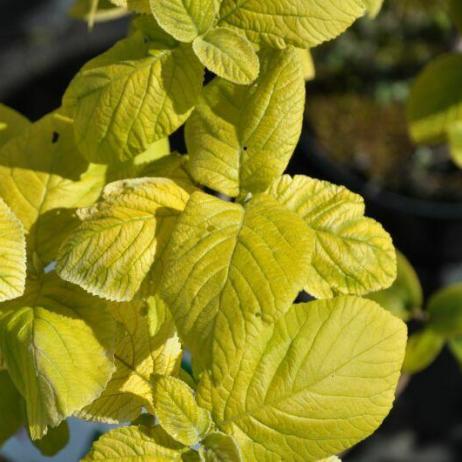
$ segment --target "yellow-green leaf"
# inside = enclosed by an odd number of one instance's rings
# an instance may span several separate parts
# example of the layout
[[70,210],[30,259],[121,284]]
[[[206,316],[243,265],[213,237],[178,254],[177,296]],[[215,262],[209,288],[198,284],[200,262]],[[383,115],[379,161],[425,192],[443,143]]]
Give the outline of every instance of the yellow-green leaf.
[[216,339],[216,352],[211,371],[203,374],[198,390],[198,403],[211,411],[213,420],[222,431],[233,436],[241,448],[245,460],[288,460],[296,462],[312,462],[341,452],[373,433],[388,413],[392,405],[404,355],[406,340],[406,328],[403,322],[394,317],[371,301],[350,296],[343,296],[335,299],[294,305],[290,311],[275,324],[255,321],[244,325],[230,321],[228,330],[220,332]]
[[337,456],[333,456],[329,457],[325,459],[323,459],[320,461],[318,462],[341,462],[341,458],[340,460]]
[[39,440],[33,441],[34,445],[40,450],[41,454],[47,457],[51,457],[55,455],[65,448],[69,441],[69,428],[67,422],[63,421],[58,427],[54,428],[50,428],[45,436]]
[[305,99],[305,85],[299,60],[295,49],[262,53],[261,57],[262,68],[258,79],[252,86],[240,86],[218,78],[207,86],[198,107],[186,124],[186,139],[190,160],[189,170],[196,181],[224,194],[234,197],[243,192],[259,192],[265,190],[273,180],[283,173],[297,144],[301,131]]
[[307,81],[313,80],[315,78],[316,74],[315,64],[314,63],[312,54],[310,50],[302,49],[297,49],[297,53],[299,54],[299,58],[302,64],[304,79]]
[[145,301],[136,301],[129,303],[110,305],[110,312],[118,323],[120,331],[115,349],[115,357],[116,370],[102,395],[90,405],[80,412],[79,416],[90,420],[111,423],[122,423],[132,421],[140,415],[143,407],[147,408],[153,413],[151,379],[154,374],[165,375],[177,373],[180,365],[182,351],[171,316],[165,304],[156,297],[151,297]]
[[144,165],[140,173],[140,176],[149,177],[156,177],[169,178],[183,189],[189,193],[191,193],[198,189],[191,178],[187,170],[188,157],[184,156],[173,153],[173,154],[153,162]]
[[162,292],[171,310],[181,337],[190,348],[196,361],[206,365],[212,355],[210,346],[215,333],[229,328],[229,323],[238,323],[245,319],[256,319],[260,317],[268,321],[276,319],[286,311],[303,286],[313,250],[313,235],[301,219],[268,196],[260,195],[248,203],[245,208],[240,205],[227,202],[197,191],[192,195],[176,226],[165,254],[165,269],[162,281]]
[[82,462],[92,462],[96,461],[113,462],[182,462],[182,452],[186,451],[183,446],[173,440],[159,427],[150,428],[139,426],[132,426],[113,430],[105,434],[96,442],[88,455],[82,459]]
[[242,457],[238,445],[233,437],[220,432],[213,432],[206,436],[202,443],[203,446],[201,450],[202,457],[205,462],[242,462]]
[[371,18],[375,18],[380,12],[382,8],[384,1],[385,0],[365,0],[365,2],[369,15]]
[[7,371],[0,371],[0,446],[18,431],[24,423],[23,415],[22,398],[11,380]]
[[219,6],[219,0],[150,0],[151,11],[159,24],[163,29],[178,40],[184,42],[191,42],[199,35],[206,33],[216,20],[217,18]]
[[179,442],[187,446],[192,446],[198,443],[206,436],[210,429],[212,424],[209,412],[199,407],[195,400],[193,392],[186,383],[174,377],[164,376],[159,376],[154,379],[153,387],[154,405],[155,414],[158,419],[161,426],[169,435]]
[[345,188],[322,181],[302,176],[292,177],[285,175],[271,186],[268,192],[279,201],[300,216],[314,232],[316,241],[311,270],[307,276],[306,291],[317,298],[329,298],[337,294],[351,294],[360,295],[388,287],[392,284],[396,276],[396,255],[391,238],[377,222],[364,216],[365,208],[363,199]]
[[61,280],[54,273],[49,273],[40,280],[29,281],[24,297],[0,305],[0,347],[12,380],[25,399],[26,403],[29,431],[33,439],[39,439],[47,433],[47,426],[53,427],[91,402],[102,393],[114,370],[112,359],[112,346],[114,334],[114,323],[106,311],[104,302],[90,296],[80,289]]
[[54,260],[60,244],[76,222],[73,216],[75,208],[88,206],[96,200],[104,186],[106,169],[102,166],[92,165],[80,156],[74,142],[72,123],[54,114],[50,114],[27,128],[22,135],[11,140],[0,149],[0,195],[22,223],[27,232],[28,246],[31,251],[37,252],[44,263]]
[[236,27],[245,32],[252,41],[261,42],[275,48],[283,48],[288,45],[292,45],[302,48],[309,48],[336,37],[348,28],[356,19],[364,14],[365,6],[362,0],[332,0],[328,2],[321,2],[314,0],[224,0],[221,2],[220,23]]
[[26,118],[14,110],[1,103],[0,104],[0,147],[4,144],[9,140],[14,137],[21,134],[30,124],[27,118]]
[[149,271],[157,254],[162,252],[164,244],[173,230],[178,215],[183,210],[189,195],[171,180],[162,178],[141,178],[130,180],[124,180],[110,184],[104,190],[102,199],[93,207],[78,211],[83,223],[62,246],[58,263],[59,274],[65,279],[81,286],[91,293],[114,301],[128,301],[133,298]]
[[115,161],[126,161],[145,151],[152,143],[171,134],[185,122],[196,104],[202,88],[203,67],[195,56],[190,46],[182,45],[171,48],[152,40],[147,26],[143,22],[143,31],[138,30],[128,38],[117,43],[113,48],[86,64],[71,83],[64,97],[64,104],[73,110],[75,121],[74,125],[77,145],[85,157],[93,162],[108,163]]
[[113,4],[122,7],[126,8],[134,12],[144,14],[148,14],[151,12],[149,2],[149,0],[110,0]]
[[418,77],[413,86],[408,103],[408,115],[412,137],[418,142],[437,142],[446,140],[448,130],[454,122],[462,121],[462,87],[460,83],[462,79],[462,55],[453,53],[441,56],[430,63]]
[[126,8],[116,6],[108,0],[76,0],[74,3],[69,12],[70,16],[74,18],[86,21],[90,29],[96,23],[114,20],[122,17],[128,14]]
[[245,36],[230,29],[220,27],[213,29],[204,35],[197,37],[193,43],[193,49],[200,60],[210,71],[223,78],[237,84],[250,84],[258,77],[260,64],[259,59],[253,45],[249,42]]
[[448,342],[448,346],[449,348],[459,365],[459,367],[462,367],[462,336],[456,336],[458,337],[451,338]]
[[423,290],[418,277],[414,269],[407,259],[399,252],[397,252],[397,277],[392,286],[387,289],[369,294],[368,293],[367,297],[377,302],[384,308],[405,321],[408,321],[414,315],[421,312],[423,307]]
[[443,289],[434,294],[429,300],[427,309],[429,316],[429,324],[430,328],[441,335],[450,337],[462,335],[462,283],[458,283]]
[[21,296],[24,291],[26,275],[26,244],[25,240],[24,229],[21,223],[0,197],[0,302]]
[[455,122],[451,124],[448,130],[448,135],[451,155],[453,160],[458,166],[462,168],[462,120]]
[[444,337],[427,328],[410,336],[407,345],[405,359],[403,365],[403,372],[411,374],[415,374],[427,368],[436,358],[442,350],[445,343]]

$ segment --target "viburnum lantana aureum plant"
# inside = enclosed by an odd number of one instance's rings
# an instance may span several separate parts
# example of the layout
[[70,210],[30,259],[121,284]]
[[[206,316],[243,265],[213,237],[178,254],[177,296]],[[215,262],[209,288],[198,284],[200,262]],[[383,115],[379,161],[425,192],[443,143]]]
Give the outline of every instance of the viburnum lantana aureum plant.
[[[391,408],[405,350],[406,330],[403,322],[363,295],[389,287],[396,277],[396,256],[390,237],[378,223],[364,216],[364,200],[347,189],[308,177],[283,175],[300,135],[305,102],[304,66],[309,48],[338,35],[366,11],[362,0],[299,1],[277,0],[209,0],[127,1],[117,5],[143,13],[133,19],[130,35],[84,66],[66,90],[61,108],[32,124],[5,106],[0,108],[0,212],[0,346],[2,371],[0,375],[0,437],[3,442],[25,423],[31,438],[45,454],[52,454],[67,443],[66,419],[73,415],[90,421],[130,424],[103,435],[83,461],[308,461],[329,460],[374,432]],[[168,136],[185,124],[187,155],[169,154]],[[318,300],[293,304],[303,289]],[[181,367],[184,351],[190,352],[192,373]],[[217,76],[204,87],[205,67]]]

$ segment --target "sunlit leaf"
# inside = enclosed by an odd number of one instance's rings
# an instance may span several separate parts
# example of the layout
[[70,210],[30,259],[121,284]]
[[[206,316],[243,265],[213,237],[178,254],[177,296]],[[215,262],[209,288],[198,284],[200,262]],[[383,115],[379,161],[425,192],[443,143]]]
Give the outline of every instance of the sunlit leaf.
[[168,43],[164,44],[153,41],[145,22],[142,30],[138,30],[129,37],[119,42],[111,49],[86,64],[73,80],[64,97],[64,103],[74,113],[76,142],[83,155],[91,161],[105,163],[126,161],[145,151],[152,143],[169,135],[182,125],[189,116],[197,101],[202,87],[203,67],[195,56],[190,46],[182,45],[171,47]]
[[160,178],[142,178],[116,182],[106,186],[101,200],[93,207],[78,212],[83,223],[62,246],[58,263],[58,270],[61,277],[81,286],[91,293],[114,301],[128,301],[133,298],[149,271],[157,254],[162,252],[164,244],[172,232],[179,214],[184,208],[189,195],[171,180]]
[[212,189],[233,197],[238,196],[240,192],[259,192],[265,190],[273,180],[283,173],[296,146],[301,131],[305,99],[304,81],[300,64],[295,49],[279,52],[275,51],[266,53],[261,56],[262,66],[260,76],[252,86],[236,85],[222,79],[217,79],[208,85],[198,106],[186,126],[186,139],[190,160],[190,172],[195,180]]
[[233,437],[220,432],[212,432],[202,442],[203,447],[201,451],[205,462],[242,462],[242,457],[238,445]]
[[92,401],[102,393],[114,370],[112,359],[112,346],[114,334],[114,323],[106,311],[104,302],[90,296],[77,287],[64,282],[52,273],[42,276],[42,280],[29,281],[24,297],[0,305],[0,347],[12,380],[25,399],[30,434],[33,439],[40,439],[47,433],[47,426],[54,427]]
[[208,433],[212,424],[209,412],[201,408],[196,403],[192,389],[182,381],[174,377],[164,376],[159,376],[154,379],[153,386],[154,406],[155,414],[158,419],[160,424],[165,431],[176,440],[187,446],[192,446],[199,443]]
[[27,118],[26,118],[14,110],[1,103],[0,104],[0,147],[4,144],[9,140],[20,134],[29,127],[30,123]]
[[396,276],[396,256],[391,238],[377,222],[364,216],[365,208],[363,199],[345,188],[322,181],[302,176],[292,177],[285,175],[271,186],[268,192],[276,199],[303,218],[306,223],[314,232],[316,241],[311,270],[307,276],[306,291],[317,298],[329,298],[337,294],[353,294],[360,295],[391,286]]
[[309,265],[313,248],[313,236],[303,221],[268,196],[258,196],[244,207],[240,205],[226,202],[197,191],[191,197],[176,226],[165,254],[165,270],[162,282],[162,293],[171,309],[181,336],[193,353],[195,360],[203,364],[209,362],[211,351],[210,344],[216,332],[220,332],[231,323],[261,317],[268,321],[276,319],[286,311],[302,287],[306,277],[305,271]]
[[288,45],[292,45],[302,48],[309,48],[334,38],[344,31],[359,17],[363,15],[365,6],[362,0],[332,0],[328,2],[320,2],[316,0],[269,0],[265,1],[257,0],[222,0],[220,14],[221,18],[220,23],[236,27],[245,32],[251,40],[277,48],[283,48]]
[[193,43],[193,49],[200,60],[210,71],[223,78],[237,84],[250,84],[258,77],[260,64],[258,56],[251,43],[242,35],[230,29],[224,28],[215,28],[204,35],[196,38]]
[[145,301],[136,301],[129,303],[110,305],[110,312],[119,324],[120,329],[114,355],[116,370],[105,390],[99,398],[80,412],[79,416],[91,420],[112,423],[120,423],[132,421],[139,416],[143,406],[153,411],[152,406],[152,378],[153,374],[168,375],[178,372],[182,350],[170,315],[166,306],[157,298],[152,297]]
[[315,461],[345,450],[374,432],[388,413],[392,405],[404,355],[406,340],[406,326],[372,301],[345,295],[336,299],[296,305],[275,324],[253,321],[244,325],[230,320],[228,328],[215,337],[215,354],[211,372],[203,374],[198,390],[198,403],[211,411],[213,419],[219,428],[236,439],[246,460],[289,460],[298,462]]

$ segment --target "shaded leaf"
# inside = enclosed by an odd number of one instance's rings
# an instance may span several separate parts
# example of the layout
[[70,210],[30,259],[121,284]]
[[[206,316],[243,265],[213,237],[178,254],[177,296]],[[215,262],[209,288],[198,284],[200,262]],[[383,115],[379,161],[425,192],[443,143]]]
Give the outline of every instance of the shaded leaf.
[[406,354],[403,366],[403,372],[414,374],[426,369],[436,358],[442,350],[445,342],[444,337],[434,332],[430,329],[426,328],[421,331],[410,336],[408,342],[406,350]]
[[0,413],[1,417],[0,422],[0,447],[22,427],[24,423],[23,414],[22,398],[11,380],[7,371],[0,371]]

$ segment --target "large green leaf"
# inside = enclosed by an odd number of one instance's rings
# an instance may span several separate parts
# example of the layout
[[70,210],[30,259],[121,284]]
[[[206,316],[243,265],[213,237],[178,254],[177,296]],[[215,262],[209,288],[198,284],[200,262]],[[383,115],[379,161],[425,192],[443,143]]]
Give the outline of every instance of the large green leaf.
[[462,87],[460,83],[462,79],[462,54],[448,54],[438,58],[430,63],[418,77],[412,89],[408,104],[408,116],[410,123],[411,134],[417,142],[436,142],[445,140],[450,127],[454,122],[462,120]]
[[193,43],[193,48],[196,54],[204,65],[210,70],[219,76],[238,84],[250,84],[258,77],[259,71],[259,59],[253,46],[244,35],[227,28],[215,28],[204,35],[196,38]]
[[128,160],[147,149],[152,143],[173,133],[188,118],[196,103],[201,92],[203,76],[203,68],[189,45],[171,46],[167,41],[162,44],[154,40],[148,30],[137,31],[128,38],[119,42],[110,50],[86,64],[73,80],[64,97],[64,104],[73,110],[75,121],[75,132],[77,145],[87,159],[97,162],[106,163]]
[[217,18],[219,6],[219,0],[150,0],[151,9],[154,16],[161,27],[171,35],[180,41],[187,42],[191,42],[198,36],[207,32]]
[[199,443],[207,434],[210,430],[212,424],[209,412],[199,407],[196,402],[194,397],[193,390],[181,380],[173,377],[165,376],[157,376],[154,381],[153,386],[154,406],[155,414],[158,419],[160,424],[165,431],[176,440],[187,446],[193,446]]
[[240,86],[218,78],[207,86],[201,101],[186,126],[186,139],[190,160],[190,172],[196,181],[229,196],[238,196],[240,192],[257,192],[265,190],[273,180],[283,173],[297,144],[301,130],[305,100],[304,80],[297,53],[294,49],[274,51],[262,54],[261,59],[262,67],[259,79],[252,86]]
[[12,212],[0,197],[0,302],[21,296],[25,288],[26,270],[26,244],[25,240],[24,229],[21,223]]
[[418,277],[414,269],[407,259],[399,252],[397,252],[397,277],[392,286],[387,289],[369,294],[367,297],[377,302],[384,308],[388,310],[405,321],[407,321],[413,316],[421,312],[423,307],[423,290]]
[[429,325],[433,330],[441,335],[450,337],[455,336],[462,335],[462,282],[448,287],[437,292],[429,300],[427,309],[429,316]]
[[114,370],[112,359],[112,346],[114,334],[113,321],[106,311],[104,302],[90,296],[80,289],[61,280],[52,273],[42,276],[42,280],[30,280],[24,297],[0,305],[0,347],[12,380],[25,399],[30,434],[33,439],[39,439],[47,433],[47,426],[56,426],[63,420],[94,400],[102,393]]
[[405,359],[403,365],[403,372],[414,374],[419,372],[425,369],[434,361],[441,351],[445,342],[445,338],[430,329],[426,328],[410,336],[407,345]]
[[221,23],[236,27],[244,31],[251,40],[263,43],[276,48],[283,48],[288,45],[293,45],[302,48],[309,48],[336,37],[344,31],[359,17],[363,15],[365,8],[363,0],[332,0],[328,2],[320,2],[316,0],[222,0],[220,13]]
[[119,324],[120,330],[115,350],[115,358],[116,370],[102,395],[90,405],[80,412],[79,416],[90,420],[111,423],[120,423],[132,421],[139,416],[143,407],[148,408],[152,411],[152,378],[153,374],[166,375],[178,372],[182,351],[169,311],[163,302],[155,297],[151,297],[147,300],[121,304],[111,304],[110,312]]
[[128,301],[133,298],[149,271],[157,254],[161,253],[165,243],[174,228],[177,217],[184,207],[189,195],[171,180],[162,178],[143,178],[116,182],[105,187],[101,201],[91,208],[78,211],[83,223],[62,246],[58,263],[59,274],[65,279],[81,286],[91,293],[114,301]]
[[380,224],[369,218],[364,217],[365,207],[363,199],[345,188],[322,181],[302,176],[291,177],[286,175],[274,183],[268,191],[277,200],[302,217],[307,224],[314,230],[316,243],[311,269],[307,275],[306,291],[317,298],[329,298],[337,294],[353,294],[360,295],[391,286],[396,276],[396,255],[390,236],[384,230]]
[[99,195],[105,181],[105,167],[92,165],[80,156],[74,142],[72,122],[51,113],[26,129],[22,135],[11,140],[0,149],[0,194],[22,223],[28,234],[28,245],[31,250],[38,253],[45,263],[55,259],[58,247],[77,220],[73,216],[75,207],[84,207],[93,203]]
[[0,446],[18,431],[20,427],[24,424],[22,405],[22,398],[11,380],[7,371],[0,371],[0,442]]
[[286,311],[305,282],[305,272],[309,265],[313,248],[313,236],[307,226],[296,215],[282,207],[269,196],[259,195],[244,207],[238,204],[229,203],[197,191],[191,197],[176,226],[165,254],[165,270],[162,282],[162,293],[170,307],[180,334],[193,353],[195,360],[202,364],[209,363],[211,352],[211,343],[215,333],[228,328],[231,324],[261,317],[268,321],[276,319]]
[[0,103],[0,147],[4,144],[10,139],[16,136],[21,134],[30,124],[27,118],[26,118],[14,110]]
[[182,454],[185,450],[184,446],[177,443],[172,439],[159,427],[150,428],[141,426],[133,426],[113,430],[105,434],[94,444],[92,450],[81,462],[92,462],[96,461],[113,462],[182,462]]
[[373,302],[351,296],[344,296],[335,299],[296,305],[275,324],[252,321],[243,326],[238,323],[230,323],[228,330],[220,332],[216,337],[214,362],[210,372],[203,374],[198,390],[198,403],[210,410],[217,427],[236,438],[246,460],[288,460],[296,462],[312,462],[345,450],[374,432],[391,408],[405,351],[406,337],[406,325]]

